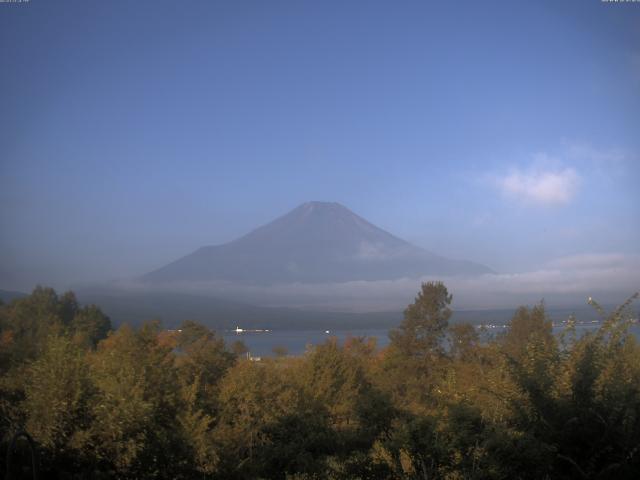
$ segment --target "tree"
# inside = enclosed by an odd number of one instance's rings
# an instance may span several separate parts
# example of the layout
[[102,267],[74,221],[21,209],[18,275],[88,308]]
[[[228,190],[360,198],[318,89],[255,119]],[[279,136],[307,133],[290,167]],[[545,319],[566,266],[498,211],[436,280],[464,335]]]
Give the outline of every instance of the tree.
[[327,408],[333,425],[337,427],[344,427],[358,420],[358,407],[362,404],[358,402],[368,385],[364,378],[363,368],[340,348],[335,338],[331,338],[321,345],[317,345],[302,365],[300,381],[309,394]]
[[171,347],[159,342],[159,327],[157,323],[145,323],[138,331],[125,325],[119,328],[115,333],[99,343],[97,351],[90,356],[91,377],[97,389],[92,409],[91,441],[94,457],[101,463],[113,469],[120,477],[137,478],[169,478],[173,469],[181,465],[178,457],[184,455],[175,426],[177,412],[180,404],[178,382]]
[[47,337],[50,333],[59,332],[66,326],[63,320],[69,320],[71,299],[67,296],[61,305],[58,296],[52,288],[37,286],[29,296],[12,301],[6,310],[5,330],[11,332],[11,355],[14,362],[20,362],[35,358],[45,348]]
[[391,344],[403,354],[409,356],[422,356],[442,353],[442,341],[452,313],[449,307],[452,298],[443,282],[428,282],[422,284],[421,290],[413,303],[404,310],[404,319],[399,328],[390,332]]
[[341,348],[336,339],[331,338],[308,353],[299,367],[298,380],[303,390],[328,413],[330,424],[336,434],[337,447],[341,455],[349,454],[361,449],[370,448],[377,437],[388,428],[394,413],[386,396],[373,386],[367,375],[365,364],[368,359],[366,352],[356,347],[352,340],[349,349]]
[[472,358],[479,345],[479,336],[473,325],[463,323],[449,326],[450,344],[450,349],[449,353],[452,358],[465,361],[473,360]]
[[547,317],[543,301],[531,308],[522,306],[517,309],[509,324],[508,329],[501,339],[502,347],[504,352],[513,359],[520,360],[524,358],[527,354],[527,348],[536,345],[540,348],[546,351],[553,350],[555,346],[556,341],[553,335],[551,320]]
[[99,341],[107,337],[108,332],[111,331],[111,323],[109,317],[104,314],[97,305],[89,305],[77,310],[71,321],[71,330],[80,341],[94,348]]
[[179,431],[181,440],[187,449],[189,458],[193,463],[194,470],[204,474],[210,474],[215,471],[219,462],[219,457],[216,451],[213,435],[214,418],[202,408],[200,399],[201,389],[199,378],[189,384],[182,383],[180,391],[182,404],[177,416],[176,427]]
[[180,353],[176,356],[175,363],[180,380],[180,384],[184,387],[197,383],[198,387],[195,402],[201,408],[208,414],[213,415],[217,409],[216,400],[219,381],[235,361],[235,355],[226,349],[224,340],[213,331],[198,323],[191,321],[182,322],[177,344]]
[[104,339],[112,327],[109,319],[96,305],[91,305],[80,308],[74,293],[70,291],[58,296],[52,288],[37,286],[29,296],[15,300],[0,310],[0,329],[2,334],[0,350],[0,362],[2,353],[11,355],[16,363],[35,358],[46,346],[48,336],[69,333],[76,336],[78,343],[94,347],[100,339]]
[[540,345],[539,337],[530,336],[526,357],[519,362],[524,368],[515,369],[514,376],[518,385],[527,395],[529,403],[514,407],[514,422],[517,426],[535,439],[541,450],[551,453],[548,460],[550,475],[555,478],[608,478],[635,479],[640,468],[640,459],[637,454],[640,443],[640,346],[634,334],[629,330],[635,314],[628,309],[637,294],[608,316],[597,331],[589,332],[574,340],[559,353],[556,362],[546,362],[546,369],[526,369],[533,352],[539,354],[545,349],[532,350],[531,345]]
[[24,386],[25,398],[22,407],[26,415],[26,429],[45,450],[45,467],[52,471],[60,471],[71,468],[83,458],[88,438],[88,430],[92,421],[90,410],[90,402],[93,392],[84,351],[70,340],[69,336],[53,335],[48,338],[42,355],[28,366],[26,373],[26,381]]
[[241,340],[235,340],[231,345],[231,349],[234,354],[239,357],[244,355],[248,352],[248,348],[245,343]]
[[220,461],[219,470],[220,478],[272,478],[285,479],[285,474],[316,473],[322,469],[324,456],[336,446],[322,406],[310,399],[307,393],[296,383],[289,366],[278,362],[268,360],[261,362],[239,362],[223,377],[220,388],[220,415],[215,430],[215,437],[219,450]]

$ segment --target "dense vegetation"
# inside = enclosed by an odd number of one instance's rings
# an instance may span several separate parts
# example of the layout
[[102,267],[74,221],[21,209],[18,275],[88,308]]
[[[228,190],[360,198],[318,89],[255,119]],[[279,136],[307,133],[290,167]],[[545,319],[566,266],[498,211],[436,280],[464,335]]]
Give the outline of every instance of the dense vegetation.
[[[242,345],[227,346],[216,333],[194,322],[185,321],[180,332],[163,330],[153,321],[135,329],[125,325],[112,332],[109,320],[96,306],[79,307],[72,292],[59,296],[51,289],[37,288],[30,296],[0,307],[0,402],[1,462],[15,431],[26,430],[37,444],[41,473],[45,478],[374,479],[502,479],[637,478],[640,471],[640,346],[629,330],[629,302],[610,314],[599,329],[578,337],[571,323],[560,337],[554,336],[543,305],[516,310],[507,333],[482,343],[472,325],[449,325],[451,297],[442,283],[424,283],[414,303],[408,306],[402,324],[390,333],[391,346],[378,350],[373,339],[351,338],[341,345],[333,339],[299,357],[279,356],[256,363],[242,358]],[[15,475],[29,464],[21,457]]]

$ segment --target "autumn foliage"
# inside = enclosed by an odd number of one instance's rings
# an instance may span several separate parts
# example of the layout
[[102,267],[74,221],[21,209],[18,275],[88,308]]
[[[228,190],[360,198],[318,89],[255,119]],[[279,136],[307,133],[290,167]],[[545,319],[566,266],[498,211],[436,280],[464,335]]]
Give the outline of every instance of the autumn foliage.
[[[164,331],[156,321],[135,328],[124,325],[113,331],[108,318],[95,306],[80,307],[71,292],[60,296],[50,289],[38,288],[29,296],[0,307],[0,459],[3,463],[10,438],[21,429],[29,433],[37,445],[42,478],[257,479],[545,479],[602,478],[635,479],[640,471],[640,345],[631,331],[630,302],[604,317],[600,328],[579,336],[571,321],[560,337],[554,334],[543,304],[517,309],[506,332],[493,337],[481,336],[473,325],[449,324],[452,298],[443,283],[423,283],[414,303],[407,307],[403,323],[390,332],[391,345],[381,350],[370,338],[331,339],[299,356],[278,355],[258,362],[248,361],[239,345],[227,346],[219,335],[202,325],[186,320],[179,331]],[[12,472],[30,479],[29,464],[25,461]]]

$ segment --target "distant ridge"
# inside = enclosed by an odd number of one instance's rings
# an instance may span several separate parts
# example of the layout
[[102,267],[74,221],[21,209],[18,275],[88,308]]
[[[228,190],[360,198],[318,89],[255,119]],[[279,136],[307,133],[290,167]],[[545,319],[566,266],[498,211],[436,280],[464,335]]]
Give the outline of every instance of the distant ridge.
[[205,246],[188,255],[143,276],[140,280],[148,284],[163,284],[183,282],[203,282],[224,281],[238,284],[263,285],[294,283],[322,283],[364,280],[388,280],[408,277],[413,278],[430,275],[473,275],[493,272],[489,267],[468,261],[448,259],[413,245],[377,227],[338,203],[313,201],[302,204],[285,215],[231,242],[215,246]]
[[7,303],[11,302],[12,300],[22,298],[27,296],[28,294],[21,292],[16,291],[0,290],[0,301]]

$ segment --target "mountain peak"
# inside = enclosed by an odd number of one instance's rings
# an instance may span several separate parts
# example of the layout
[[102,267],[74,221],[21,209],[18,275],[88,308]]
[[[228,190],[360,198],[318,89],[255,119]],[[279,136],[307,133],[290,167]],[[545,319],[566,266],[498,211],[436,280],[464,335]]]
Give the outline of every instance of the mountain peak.
[[300,205],[298,208],[339,208],[349,210],[338,202],[318,201],[309,201]]
[[316,201],[310,201],[302,204],[295,208],[291,213],[297,212],[306,213],[320,213],[324,212],[338,214],[345,214],[356,215],[350,210],[341,204],[336,202]]
[[201,248],[197,251],[143,277],[144,281],[157,282],[222,281],[226,282],[267,284],[299,282],[306,283],[341,282],[359,280],[381,280],[432,275],[491,272],[487,267],[469,262],[446,259],[415,246],[370,223],[341,204],[334,202],[311,201],[302,204],[286,214],[229,243]]

